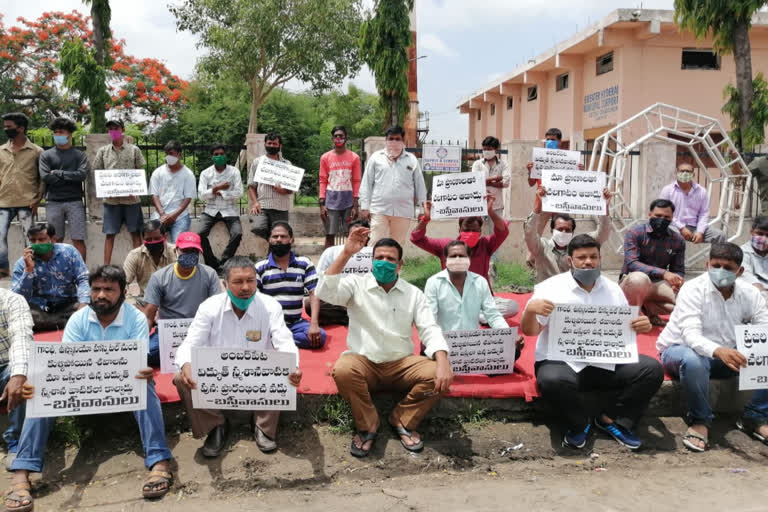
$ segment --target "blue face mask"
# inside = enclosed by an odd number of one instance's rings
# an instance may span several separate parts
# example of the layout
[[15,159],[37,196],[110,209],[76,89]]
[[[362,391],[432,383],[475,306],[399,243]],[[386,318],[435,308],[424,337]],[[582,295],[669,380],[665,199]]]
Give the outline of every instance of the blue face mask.
[[69,139],[67,135],[53,135],[54,144],[60,146],[68,144]]
[[195,252],[190,253],[182,253],[178,255],[177,262],[181,267],[186,268],[192,268],[196,266],[199,262],[199,253]]
[[372,273],[377,282],[383,284],[387,284],[391,283],[397,279],[397,274],[396,272],[397,264],[384,260],[374,260],[372,263]]
[[545,147],[548,149],[558,149],[559,143],[557,140],[551,140],[551,139],[545,141]]
[[713,284],[718,288],[726,288],[732,286],[735,282],[737,278],[737,274],[736,273],[723,268],[708,268],[708,274]]
[[234,296],[229,289],[227,289],[227,293],[234,307],[242,311],[246,311],[255,298],[255,292],[250,298],[244,299]]

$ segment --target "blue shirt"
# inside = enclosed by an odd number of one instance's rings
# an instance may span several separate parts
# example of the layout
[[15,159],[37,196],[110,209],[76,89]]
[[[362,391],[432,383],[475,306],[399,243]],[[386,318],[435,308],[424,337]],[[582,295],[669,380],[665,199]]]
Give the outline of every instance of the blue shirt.
[[428,278],[424,291],[427,302],[443,332],[462,330],[473,330],[479,328],[479,315],[482,311],[490,328],[507,328],[510,327],[499,312],[486,279],[479,275],[468,271],[464,286],[462,296],[451,282],[448,271],[444,270]]
[[290,325],[301,320],[304,294],[314,290],[317,285],[317,275],[314,266],[309,258],[301,256],[297,256],[291,251],[289,264],[285,271],[276,264],[271,252],[268,258],[259,262],[255,265],[258,278],[258,287],[259,291],[276,299],[283,307],[285,323]]
[[12,291],[25,297],[29,304],[43,310],[53,306],[75,302],[90,304],[90,289],[88,281],[89,272],[79,252],[72,245],[56,243],[53,248],[53,254],[49,262],[35,257],[34,270],[30,273],[26,273],[26,267],[23,257],[16,261],[12,275]]
[[113,322],[104,329],[100,323],[94,311],[89,307],[82,308],[73,314],[68,321],[63,334],[62,342],[110,341],[133,340],[149,340],[149,331],[146,316],[133,306],[124,302],[117,316]]

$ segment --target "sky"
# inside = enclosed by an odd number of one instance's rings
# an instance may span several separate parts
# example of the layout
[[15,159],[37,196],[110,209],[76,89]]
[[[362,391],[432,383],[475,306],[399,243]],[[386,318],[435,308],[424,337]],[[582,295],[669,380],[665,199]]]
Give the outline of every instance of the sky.
[[[673,0],[625,0],[621,5],[611,0],[417,0],[418,56],[427,56],[418,61],[418,78],[420,110],[429,112],[431,120],[428,140],[465,140],[467,136],[467,115],[459,114],[456,108],[458,100],[573,35],[618,8],[672,9]],[[176,31],[175,19],[168,9],[168,0],[112,0],[112,28],[115,35],[126,40],[126,52],[137,57],[152,57],[164,61],[171,71],[186,79],[192,78],[196,59],[205,51],[196,48],[196,38],[188,33]],[[0,0],[0,9],[6,26],[13,25],[18,16],[35,19],[43,12],[52,10],[89,12],[80,0]],[[365,90],[375,93],[375,80],[366,67],[351,81]],[[301,83],[289,83],[287,87],[296,90],[304,88]]]

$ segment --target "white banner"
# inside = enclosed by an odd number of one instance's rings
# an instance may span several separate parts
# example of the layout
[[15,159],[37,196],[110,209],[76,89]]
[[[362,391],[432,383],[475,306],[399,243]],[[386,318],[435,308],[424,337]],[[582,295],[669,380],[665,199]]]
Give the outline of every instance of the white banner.
[[299,189],[305,170],[301,168],[280,161],[267,158],[261,158],[254,174],[253,181],[259,183],[270,185],[279,185],[286,189],[296,192]]
[[178,348],[184,340],[189,326],[192,322],[194,318],[187,318],[185,319],[162,319],[157,321],[158,334],[159,338],[159,349],[161,368],[161,373],[176,373],[179,369],[175,363],[175,356]]
[[485,176],[483,172],[470,172],[466,173],[450,174],[435,176],[433,181],[431,219],[438,219],[455,218],[473,216],[487,216],[487,210]]
[[577,214],[606,215],[606,201],[603,196],[606,180],[606,173],[594,171],[580,171],[554,170],[544,169],[542,173],[542,185],[546,190],[546,194],[542,199],[542,210],[546,212]]
[[507,328],[505,329],[483,329],[445,332],[444,336],[450,347],[450,359],[453,372],[457,375],[474,374],[510,374],[514,371],[515,351],[515,341],[517,337],[517,328]]
[[139,370],[147,367],[147,340],[131,340],[126,341],[64,342],[35,342],[31,344],[28,381],[35,388],[34,397],[26,403],[26,418],[32,418],[100,414],[146,409],[147,381],[135,378]]
[[148,194],[147,187],[146,172],[142,169],[116,169],[112,170],[94,170],[96,193],[97,198],[106,198],[130,196],[143,196]]
[[342,271],[342,275],[362,275],[370,273],[372,269],[372,247],[364,247],[349,259]]
[[422,148],[422,170],[426,172],[443,172],[452,173],[461,172],[461,164],[462,150],[461,146],[443,145],[425,144]]
[[735,331],[738,351],[747,358],[747,367],[739,370],[739,390],[745,390],[764,389],[768,388],[768,326],[762,325],[737,325]]
[[562,150],[558,149],[533,148],[533,167],[530,174],[530,178],[539,179],[542,177],[542,170],[546,169],[559,170],[578,170],[581,159],[581,154],[577,151]]
[[271,351],[257,351],[233,348],[194,347],[192,351],[191,371],[196,387],[192,393],[194,408],[211,409],[272,410],[296,410],[296,387],[290,384],[288,376],[296,371],[296,356],[290,353]]
[[631,329],[630,324],[633,319],[638,317],[638,308],[634,306],[612,306],[569,304],[556,304],[549,321],[548,352],[547,359],[585,363],[622,364],[638,362],[638,352],[635,331]]

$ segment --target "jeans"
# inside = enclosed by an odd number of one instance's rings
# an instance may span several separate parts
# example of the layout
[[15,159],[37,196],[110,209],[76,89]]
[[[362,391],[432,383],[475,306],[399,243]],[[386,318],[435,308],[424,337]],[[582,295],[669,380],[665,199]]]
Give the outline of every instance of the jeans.
[[[199,217],[199,231],[205,264],[213,268],[217,268],[233,256],[234,256],[240,244],[242,237],[242,230],[240,218],[236,216],[226,217],[222,217],[219,212],[215,217],[204,213]],[[211,230],[218,222],[225,222],[229,235],[229,241],[221,256],[218,260],[214,254],[208,237]]]
[[[22,400],[12,411],[8,412],[9,426],[3,434],[3,439],[7,446],[8,453],[15,453],[18,449],[19,438],[21,433],[25,418],[25,413],[26,401]],[[10,367],[6,366],[0,374],[0,390],[4,390],[10,378]]]
[[170,234],[170,243],[175,244],[178,236],[183,232],[189,231],[191,220],[190,215],[186,214],[178,218],[174,224],[167,228]]
[[10,225],[14,217],[18,217],[22,230],[22,240],[27,241],[27,231],[32,225],[32,214],[30,209],[25,207],[14,207],[10,208],[0,208],[0,270],[9,270],[9,252],[7,240]]
[[159,329],[155,328],[150,334],[148,348],[148,366],[156,369],[160,367],[159,340]]
[[318,349],[324,346],[326,341],[326,332],[321,328],[321,344],[315,347],[311,346],[307,335],[310,325],[310,323],[306,320],[302,319],[292,324],[289,324],[288,327],[291,331],[293,335],[295,344],[298,348],[311,349]]
[[[164,424],[160,402],[155,390],[154,381],[147,381],[147,409],[133,412],[138,424],[145,455],[145,465],[148,470],[158,462],[172,459],[172,455],[167,445]],[[11,466],[11,471],[24,470],[38,473],[42,472],[48,437],[56,420],[55,416],[45,418],[30,418],[25,421],[21,434],[17,455]]]
[[[661,355],[661,359],[664,370],[671,376],[679,379],[688,407],[684,419],[690,424],[699,424],[707,426],[711,426],[713,415],[709,400],[709,389],[710,379],[723,379],[738,376],[738,373],[730,369],[721,360],[702,356],[686,345],[679,344],[668,347]],[[745,406],[744,417],[754,421],[759,424],[768,422],[768,389],[754,391],[750,402]]]

